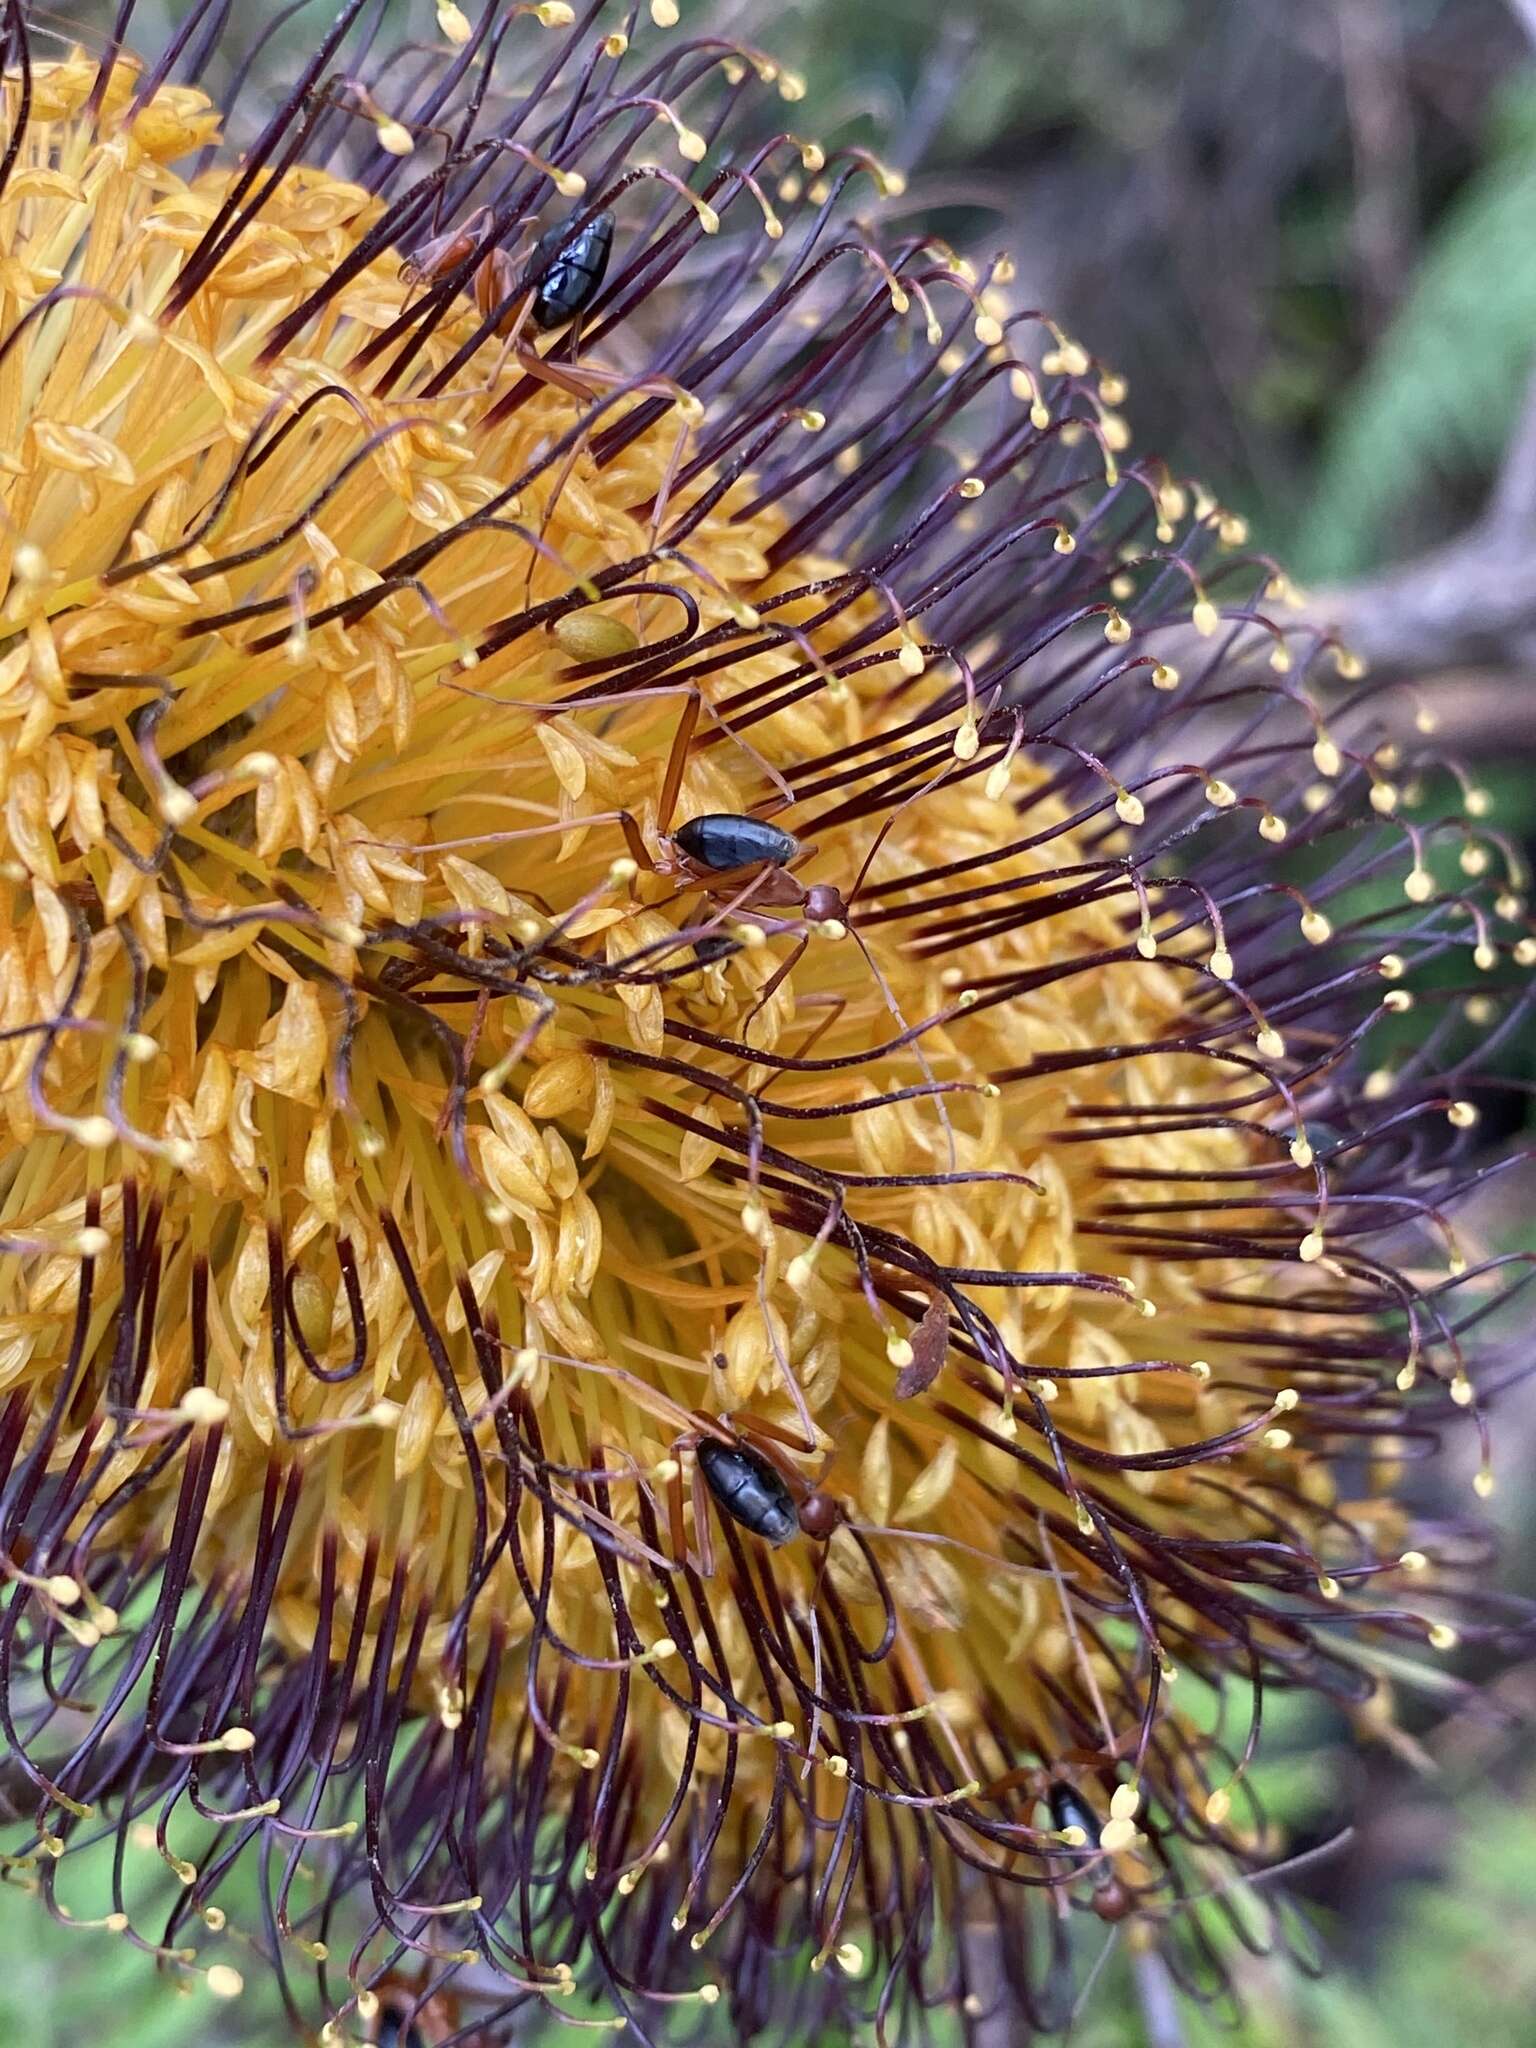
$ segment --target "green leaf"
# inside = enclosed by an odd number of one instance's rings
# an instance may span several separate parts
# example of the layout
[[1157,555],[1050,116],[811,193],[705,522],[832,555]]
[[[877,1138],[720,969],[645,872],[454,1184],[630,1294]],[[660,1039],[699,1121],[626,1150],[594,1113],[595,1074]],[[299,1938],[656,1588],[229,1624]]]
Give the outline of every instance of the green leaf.
[[1536,95],[1524,84],[1509,93],[1496,126],[1495,153],[1443,217],[1403,305],[1337,415],[1322,458],[1314,494],[1292,542],[1291,556],[1304,576],[1357,574],[1409,544],[1435,538],[1415,529],[1411,516],[1416,494],[1435,473],[1491,474],[1507,439],[1536,347]]

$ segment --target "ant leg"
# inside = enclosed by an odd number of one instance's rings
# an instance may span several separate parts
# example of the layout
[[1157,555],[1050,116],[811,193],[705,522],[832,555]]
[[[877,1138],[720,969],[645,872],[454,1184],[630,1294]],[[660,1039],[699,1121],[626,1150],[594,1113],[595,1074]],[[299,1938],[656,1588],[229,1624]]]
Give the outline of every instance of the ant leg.
[[779,965],[761,989],[756,1000],[739,1027],[743,1036],[754,1018],[770,1001],[779,987],[799,962],[809,944],[810,934],[805,932],[799,939],[785,960]]
[[[468,1076],[479,1041],[489,1014],[490,992],[483,986],[477,996],[472,1023],[464,1043],[462,1057],[464,1074]],[[462,1093],[453,1089],[445,1100],[434,1127],[434,1141],[441,1142],[462,1103]]]
[[673,1446],[674,1458],[678,1468],[667,1481],[667,1500],[669,1527],[673,1554],[678,1563],[687,1564],[690,1560],[684,1521],[684,1496],[681,1464],[676,1455],[684,1447],[681,1441]]
[[584,431],[573,444],[559,470],[540,519],[535,549],[529,551],[529,559],[524,588],[523,601],[525,610],[532,607],[532,587],[535,570],[561,495],[575,468],[577,462],[586,445],[586,435]]
[[702,1469],[695,1451],[691,1485],[696,1540],[698,1545],[698,1568],[703,1579],[712,1579],[715,1574],[715,1557],[708,1496]]
[[[815,1443],[783,1427],[759,1418],[742,1419],[733,1416],[732,1425],[737,1435],[751,1442],[780,1469],[784,1469],[779,1459],[774,1456],[774,1446],[781,1445],[807,1456],[815,1450]],[[791,1466],[786,1474],[800,1480],[803,1476]]]
[[1091,1967],[1075,2000],[1068,2018],[1066,2031],[1068,2038],[1073,2033],[1114,1950],[1119,1936],[1120,1928],[1117,1924],[1111,1927],[1096,1959]]
[[616,814],[625,838],[630,855],[638,866],[652,873],[657,872],[656,863],[645,844],[637,822],[630,812],[622,810]]
[[[911,1034],[910,1041],[912,1051],[930,1091],[945,1135],[950,1172],[958,1169],[958,1156],[954,1131],[940,1088],[918,1034]],[[847,927],[848,935],[855,941],[876,983],[881,991],[888,1010],[904,1036],[911,1032],[888,981],[856,927],[850,922]]]
[[697,726],[701,700],[696,690],[687,696],[669,752],[658,803],[657,818],[658,831],[669,833],[677,799],[680,792],[688,755]]
[[691,403],[691,396],[671,378],[655,376],[636,379],[627,373],[591,364],[554,363],[525,343],[517,343],[510,352],[520,369],[527,375],[585,403],[619,389]]
[[662,524],[676,478],[680,468],[689,430],[686,421],[680,424],[673,449],[654,498],[648,544],[653,551],[659,543]]

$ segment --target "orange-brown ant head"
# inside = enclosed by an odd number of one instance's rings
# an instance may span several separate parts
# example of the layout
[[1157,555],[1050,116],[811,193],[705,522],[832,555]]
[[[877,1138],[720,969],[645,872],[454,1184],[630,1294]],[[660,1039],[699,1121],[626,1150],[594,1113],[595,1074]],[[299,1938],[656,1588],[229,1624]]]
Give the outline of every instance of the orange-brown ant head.
[[1103,1922],[1116,1924],[1130,1916],[1136,1906],[1135,1894],[1117,1877],[1112,1876],[1094,1887],[1090,1903],[1093,1911]]
[[847,1511],[842,1501],[816,1487],[797,1503],[797,1508],[801,1530],[807,1535],[818,1540],[828,1540],[840,1524],[847,1519]]
[[846,924],[848,917],[847,906],[840,890],[832,883],[818,882],[808,887],[804,900],[804,913],[808,924],[823,924],[831,922]]

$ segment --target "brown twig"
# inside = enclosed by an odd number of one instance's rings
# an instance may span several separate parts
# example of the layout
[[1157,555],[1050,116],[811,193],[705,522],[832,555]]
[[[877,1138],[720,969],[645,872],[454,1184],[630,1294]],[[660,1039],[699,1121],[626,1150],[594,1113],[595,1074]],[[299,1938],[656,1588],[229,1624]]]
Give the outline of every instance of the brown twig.
[[1312,617],[1331,628],[1371,664],[1423,675],[1454,667],[1526,668],[1536,660],[1536,380],[1533,376],[1501,470],[1483,514],[1462,536],[1354,583],[1318,592],[1308,606]]

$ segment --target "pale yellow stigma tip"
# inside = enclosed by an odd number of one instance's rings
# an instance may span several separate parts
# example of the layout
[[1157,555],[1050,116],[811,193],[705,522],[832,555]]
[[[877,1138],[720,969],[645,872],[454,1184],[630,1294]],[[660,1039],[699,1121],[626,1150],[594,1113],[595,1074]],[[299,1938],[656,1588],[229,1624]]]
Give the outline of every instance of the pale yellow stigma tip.
[[218,1963],[209,1967],[205,1979],[208,1990],[215,1996],[222,1999],[230,1999],[240,1996],[244,1989],[244,1980],[240,1972],[228,1964]]
[[208,1388],[199,1386],[188,1389],[179,1403],[179,1413],[189,1421],[200,1426],[215,1427],[227,1420],[231,1407],[228,1401]]

